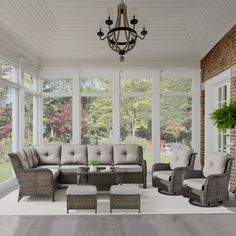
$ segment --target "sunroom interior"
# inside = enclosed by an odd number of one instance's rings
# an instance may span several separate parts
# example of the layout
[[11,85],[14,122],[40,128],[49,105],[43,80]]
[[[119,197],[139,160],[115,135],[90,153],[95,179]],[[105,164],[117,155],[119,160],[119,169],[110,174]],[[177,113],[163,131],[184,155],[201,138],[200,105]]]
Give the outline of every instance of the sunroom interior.
[[[8,154],[23,148],[38,145],[82,144],[86,145],[137,144],[143,147],[143,157],[147,163],[147,178],[148,188],[152,188],[151,171],[154,163],[169,163],[174,149],[187,148],[197,152],[194,169],[202,170],[206,153],[211,152],[223,152],[235,157],[235,131],[231,129],[223,132],[219,131],[210,117],[212,112],[236,97],[236,1],[228,0],[176,0],[156,1],[128,0],[124,1],[128,8],[128,19],[135,14],[138,20],[137,29],[138,33],[144,26],[148,33],[144,40],[138,40],[134,48],[125,55],[125,60],[120,62],[118,53],[111,50],[106,40],[102,41],[96,35],[100,28],[106,33],[107,26],[104,22],[109,15],[115,22],[116,16],[116,9],[120,1],[50,0],[28,1],[0,0],[0,198],[7,200],[7,196],[17,190],[18,184]],[[234,194],[235,190],[235,166],[234,161],[230,178],[229,192],[230,200],[223,205],[235,216]],[[196,212],[190,208],[187,214],[216,214],[221,212],[206,210]],[[173,214],[167,208],[166,213],[157,213],[153,219],[158,222],[162,214]],[[14,206],[7,215],[21,215],[21,211],[14,213]],[[3,216],[2,220],[16,221],[13,217],[5,219]],[[170,202],[178,202],[174,196]],[[33,201],[37,207],[37,196]],[[185,214],[183,210],[175,214]],[[221,222],[222,218],[217,218],[217,222]]]

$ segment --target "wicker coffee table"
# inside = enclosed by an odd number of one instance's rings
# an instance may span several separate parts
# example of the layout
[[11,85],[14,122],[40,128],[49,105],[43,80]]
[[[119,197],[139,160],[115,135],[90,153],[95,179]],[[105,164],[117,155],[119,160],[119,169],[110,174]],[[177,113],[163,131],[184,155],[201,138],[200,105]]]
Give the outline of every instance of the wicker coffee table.
[[109,171],[102,167],[101,168],[97,168],[97,171],[95,172],[91,172],[89,168],[90,167],[79,167],[77,171],[77,183],[78,185],[85,184],[89,184],[89,183],[91,179],[92,184],[96,186],[98,190],[102,191],[106,191],[110,190],[111,185],[117,184],[121,184],[121,177],[122,171],[121,173],[120,168],[116,167],[111,168]]

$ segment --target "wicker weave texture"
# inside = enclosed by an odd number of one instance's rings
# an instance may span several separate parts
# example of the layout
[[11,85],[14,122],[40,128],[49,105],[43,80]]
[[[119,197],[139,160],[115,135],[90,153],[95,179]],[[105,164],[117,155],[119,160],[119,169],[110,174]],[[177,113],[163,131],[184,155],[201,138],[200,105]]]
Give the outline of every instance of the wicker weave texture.
[[138,209],[138,210],[140,214],[140,194],[131,195],[111,194],[110,197],[110,211],[112,214],[112,209]]

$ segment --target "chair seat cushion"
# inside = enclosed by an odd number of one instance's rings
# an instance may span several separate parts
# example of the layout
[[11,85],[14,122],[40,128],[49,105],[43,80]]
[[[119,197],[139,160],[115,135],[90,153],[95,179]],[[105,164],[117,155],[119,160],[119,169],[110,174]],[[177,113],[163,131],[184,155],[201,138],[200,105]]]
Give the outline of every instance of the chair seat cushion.
[[203,178],[194,178],[192,179],[187,179],[183,181],[183,186],[185,186],[185,185],[194,189],[196,189],[202,191],[204,187],[205,181],[207,179]]
[[134,184],[124,184],[120,185],[112,185],[110,189],[110,194],[119,195],[140,195],[141,193],[140,187],[138,185]]
[[95,186],[88,186],[90,185],[86,186],[75,185],[72,185],[68,186],[68,187],[66,191],[66,195],[95,195],[97,194],[97,190]]
[[114,165],[114,167],[116,167],[120,168],[121,172],[123,171],[124,172],[141,172],[143,171],[142,166],[138,165]]
[[44,168],[41,166],[37,167],[33,169],[47,169],[51,171],[53,175],[53,177],[55,180],[58,176],[60,172],[59,169],[60,168]]
[[156,178],[162,179],[168,181],[172,180],[171,179],[172,171],[170,170],[165,170],[161,171],[157,171],[153,172],[153,176],[158,177]]
[[62,165],[61,167],[60,165],[60,170],[64,171],[65,169],[66,171],[69,170],[76,172],[79,167],[87,167],[87,165]]

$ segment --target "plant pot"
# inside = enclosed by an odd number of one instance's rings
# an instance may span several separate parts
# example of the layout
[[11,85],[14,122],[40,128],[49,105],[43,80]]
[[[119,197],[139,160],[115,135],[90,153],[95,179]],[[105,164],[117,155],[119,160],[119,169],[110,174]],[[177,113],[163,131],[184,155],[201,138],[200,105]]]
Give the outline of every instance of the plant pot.
[[90,166],[90,172],[96,172],[97,171],[97,167],[95,166]]

